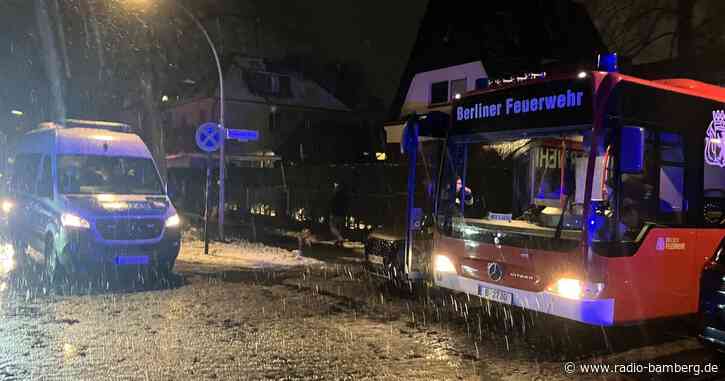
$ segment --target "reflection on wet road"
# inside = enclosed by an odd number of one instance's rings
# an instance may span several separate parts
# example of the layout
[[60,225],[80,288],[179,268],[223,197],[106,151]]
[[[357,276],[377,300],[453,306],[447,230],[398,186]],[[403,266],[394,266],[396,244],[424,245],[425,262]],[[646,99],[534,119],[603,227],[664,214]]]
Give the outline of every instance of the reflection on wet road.
[[[108,290],[83,289],[73,294],[58,291],[44,292],[41,283],[7,282],[0,312],[0,380],[18,380],[55,377],[74,380],[117,379],[163,380],[210,379],[483,379],[528,380],[571,379],[562,372],[561,363],[600,356],[606,359],[648,361],[686,354],[687,361],[702,361],[707,356],[697,342],[671,326],[604,330],[524,314],[466,298],[458,298],[422,288],[414,298],[385,288],[379,281],[368,279],[358,265],[329,265],[325,267],[254,270],[230,267],[205,267],[180,261],[178,280],[155,282],[129,291],[126,286],[111,285]],[[32,291],[17,289],[19,284],[31,284]],[[651,379],[629,374],[630,379]],[[655,350],[641,350],[647,345],[654,346]],[[600,374],[588,379],[603,379]]]

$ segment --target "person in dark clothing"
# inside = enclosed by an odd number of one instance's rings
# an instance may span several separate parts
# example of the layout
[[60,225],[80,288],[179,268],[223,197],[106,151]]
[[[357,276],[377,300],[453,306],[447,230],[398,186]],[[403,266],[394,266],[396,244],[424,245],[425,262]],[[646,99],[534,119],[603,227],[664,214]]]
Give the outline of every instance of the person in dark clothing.
[[464,187],[460,176],[457,176],[455,183],[455,193],[453,193],[453,188],[451,185],[441,194],[441,199],[448,202],[448,206],[454,215],[456,211],[461,211],[461,200],[460,196],[463,195],[463,201],[466,207],[470,207],[473,206],[474,202],[472,191],[468,186]]
[[344,242],[341,232],[344,225],[345,217],[347,216],[349,203],[349,197],[346,189],[343,184],[335,183],[333,196],[331,200],[330,209],[329,222],[330,230],[335,239],[335,246],[342,247]]

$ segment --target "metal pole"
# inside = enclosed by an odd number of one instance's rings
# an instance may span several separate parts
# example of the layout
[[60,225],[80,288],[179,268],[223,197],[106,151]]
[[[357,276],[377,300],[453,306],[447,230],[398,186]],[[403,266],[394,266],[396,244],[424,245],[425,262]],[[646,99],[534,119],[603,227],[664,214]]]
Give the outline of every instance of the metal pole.
[[413,241],[414,237],[413,232],[414,228],[413,223],[413,213],[415,206],[416,167],[417,162],[418,140],[418,117],[414,115],[407,120],[404,130],[402,140],[404,144],[404,149],[408,157],[407,201],[406,214],[406,233],[404,245],[404,276],[408,278],[412,271]]
[[208,153],[206,160],[206,173],[205,194],[204,198],[205,202],[204,217],[204,254],[207,255],[209,254],[209,244],[208,231],[209,209],[209,198],[211,182],[211,153]]
[[224,87],[223,74],[218,54],[215,46],[206,29],[203,25],[193,14],[189,9],[179,2],[175,3],[186,13],[200,29],[205,37],[212,51],[218,71],[220,95],[220,115],[219,119],[220,123],[220,131],[222,138],[220,147],[219,170],[219,206],[218,210],[219,220],[219,239],[223,241],[224,237],[225,191],[225,143],[227,136],[225,127],[224,110],[225,105],[224,96]]

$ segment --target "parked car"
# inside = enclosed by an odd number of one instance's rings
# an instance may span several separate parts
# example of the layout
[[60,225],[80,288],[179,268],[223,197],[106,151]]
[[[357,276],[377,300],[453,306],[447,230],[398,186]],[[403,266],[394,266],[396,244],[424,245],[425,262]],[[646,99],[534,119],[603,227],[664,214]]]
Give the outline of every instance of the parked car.
[[[43,263],[50,278],[55,279],[66,275],[97,274],[102,270],[136,266],[150,267],[163,274],[172,271],[180,246],[180,220],[168,196],[150,152],[138,135],[117,128],[123,127],[115,124],[88,122],[79,126],[67,127],[55,124],[49,124],[22,137],[17,146],[14,167],[7,204],[10,236],[15,246],[16,255]],[[33,248],[37,256],[28,255],[28,247]]]
[[711,260],[704,268],[701,278],[700,291],[700,315],[702,327],[701,338],[705,343],[710,344],[721,350],[725,350],[725,245],[721,243],[720,247]]
[[402,279],[404,272],[403,254],[405,238],[402,229],[384,228],[379,228],[370,233],[365,241],[364,254],[365,264],[369,273],[373,275],[394,281]]

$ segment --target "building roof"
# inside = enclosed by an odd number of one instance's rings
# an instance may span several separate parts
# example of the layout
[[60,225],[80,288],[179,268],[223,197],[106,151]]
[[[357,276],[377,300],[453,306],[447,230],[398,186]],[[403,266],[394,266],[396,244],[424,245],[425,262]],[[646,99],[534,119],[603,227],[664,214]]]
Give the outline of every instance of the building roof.
[[430,0],[419,30],[417,39],[411,51],[408,63],[401,77],[398,90],[389,109],[388,119],[397,119],[413,76],[417,73],[480,60],[490,77],[496,78],[524,72],[536,72],[553,62],[565,65],[587,64],[584,68],[591,67],[597,52],[607,51],[585,8],[580,4],[567,0],[559,0],[532,2],[523,0],[504,2],[486,2],[486,12],[475,12],[467,9],[468,5],[446,2],[442,0]]
[[[231,64],[227,65],[224,76],[225,90],[225,98],[229,101],[261,103],[267,103],[272,105],[344,112],[352,111],[349,107],[344,104],[332,94],[314,81],[290,70],[285,70],[281,66],[268,64],[266,60],[260,58],[239,56]],[[208,83],[201,83],[192,90],[191,99],[197,99],[218,96],[218,89],[216,77]],[[276,85],[280,90],[278,93],[267,91],[270,77],[275,77],[274,81],[279,81]]]

